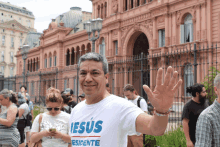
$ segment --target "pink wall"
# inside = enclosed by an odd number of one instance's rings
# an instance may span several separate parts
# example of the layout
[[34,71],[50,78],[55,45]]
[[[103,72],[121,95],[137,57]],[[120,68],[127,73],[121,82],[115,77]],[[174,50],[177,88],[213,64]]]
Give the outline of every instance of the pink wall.
[[[104,38],[105,42],[105,47],[106,57],[109,59],[115,59],[133,55],[133,47],[137,37],[142,33],[146,34],[149,44],[149,54],[153,55],[160,52],[165,53],[169,53],[174,51],[178,48],[190,47],[195,42],[199,45],[206,45],[214,42],[219,43],[220,39],[220,1],[215,0],[211,1],[199,0],[195,1],[175,0],[156,0],[150,1],[144,4],[144,0],[140,0],[140,6],[137,6],[131,9],[131,5],[127,2],[127,11],[125,5],[127,0],[93,0],[93,9],[92,18],[98,18],[98,15],[104,19],[103,24],[103,28],[101,32],[100,37],[96,42],[96,52],[99,52],[99,46]],[[58,69],[74,68],[74,65],[66,66],[66,54],[68,49],[73,55],[72,48],[74,51],[74,56],[86,54],[84,53],[91,51],[91,43],[88,39],[88,36],[85,30],[71,35],[66,35],[72,30],[69,28],[50,27],[54,25],[50,25],[41,38],[41,46],[31,49],[27,60],[39,58],[40,66],[39,71],[52,70],[52,68],[44,69],[44,55],[47,54],[56,52],[57,56],[57,65]],[[184,24],[184,20],[188,13],[192,15],[193,31],[193,42],[189,43],[180,43],[181,36],[180,31],[180,26]],[[158,47],[159,39],[158,31],[161,29],[165,29],[165,47]],[[119,53],[116,56],[113,41],[117,40]],[[115,83],[116,89],[126,84],[127,84],[125,79],[124,82],[119,83]],[[201,82],[206,73],[198,74],[198,82]],[[155,85],[154,79],[155,79],[153,71],[151,71],[152,78],[150,80],[151,85]],[[23,67],[23,62],[18,51],[17,59],[17,63],[22,62],[22,69]],[[59,76],[61,78],[68,77],[70,73],[66,72]],[[203,71],[208,71],[207,67],[198,67],[198,70]],[[20,70],[19,64],[17,64],[17,75],[21,75]],[[121,77],[119,76],[115,76],[115,82]],[[185,65],[184,58],[182,58],[182,65]],[[183,88],[178,95],[183,95]],[[63,89],[63,81],[59,84]],[[134,0],[134,5],[137,5],[137,0]],[[71,76],[75,76],[77,73],[71,73]],[[153,66],[151,61],[150,59],[150,65]],[[216,56],[220,56],[218,52]],[[162,62],[161,66],[165,66]]]

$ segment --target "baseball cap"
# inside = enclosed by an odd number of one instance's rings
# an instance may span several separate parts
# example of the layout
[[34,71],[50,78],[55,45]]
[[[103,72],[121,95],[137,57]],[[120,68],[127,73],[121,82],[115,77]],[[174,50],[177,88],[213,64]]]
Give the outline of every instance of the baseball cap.
[[85,94],[83,93],[78,97],[82,97],[85,98]]
[[64,92],[64,94],[70,94],[70,95],[74,94],[73,90],[71,88],[67,88]]

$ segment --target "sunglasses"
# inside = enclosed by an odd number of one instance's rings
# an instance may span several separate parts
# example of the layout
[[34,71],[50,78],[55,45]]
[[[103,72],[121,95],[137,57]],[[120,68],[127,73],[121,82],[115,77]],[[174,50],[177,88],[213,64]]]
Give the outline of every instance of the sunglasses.
[[53,108],[48,107],[47,110],[50,111],[53,109],[56,111],[58,111],[60,108],[59,107]]

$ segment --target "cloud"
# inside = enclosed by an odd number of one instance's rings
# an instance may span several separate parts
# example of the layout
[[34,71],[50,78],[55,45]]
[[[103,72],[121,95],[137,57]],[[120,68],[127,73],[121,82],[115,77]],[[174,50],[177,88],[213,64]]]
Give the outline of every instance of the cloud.
[[35,24],[35,29],[37,29],[37,32],[43,33],[43,30],[47,29],[49,25],[51,22],[52,21],[45,21],[39,22],[41,21],[36,21]]

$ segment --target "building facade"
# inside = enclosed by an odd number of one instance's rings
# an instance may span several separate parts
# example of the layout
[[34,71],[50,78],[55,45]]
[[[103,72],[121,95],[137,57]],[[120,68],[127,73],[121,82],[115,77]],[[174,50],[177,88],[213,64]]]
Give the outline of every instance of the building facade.
[[4,75],[6,77],[11,77],[16,75],[16,64],[17,60],[13,58],[15,57],[14,56],[18,50],[18,49],[24,42],[29,31],[36,31],[34,28],[34,21],[35,19],[33,13],[25,8],[18,7],[9,3],[1,2],[0,3],[0,51],[1,55],[0,66],[0,70]]
[[[179,78],[183,78],[183,84],[178,92],[176,101],[181,101],[181,98],[189,96],[185,92],[186,87],[191,85],[195,82],[203,82],[205,76],[209,74],[210,64],[218,68],[219,51],[217,46],[214,50],[209,49],[212,43],[214,43],[219,46],[220,40],[220,1],[216,0],[192,0],[188,1],[184,0],[92,0],[93,10],[90,18],[102,18],[104,20],[102,29],[99,38],[96,42],[95,51],[107,57],[109,64],[109,81],[111,89],[116,95],[123,96],[123,86],[128,83],[133,84],[137,89],[139,94],[142,93],[142,83],[148,85],[154,90],[156,83],[156,73],[158,68],[162,67],[165,69],[170,65],[179,72]],[[86,12],[81,12],[80,8],[74,7],[71,10],[68,15],[73,14],[76,24],[70,23],[62,18],[68,16],[59,16],[51,22],[40,38],[40,45],[30,50],[26,67],[31,67],[32,70],[27,78],[27,82],[32,91],[30,93],[33,95],[45,95],[46,89],[52,86],[61,90],[70,87],[76,92],[77,86],[77,63],[80,56],[91,51],[91,43],[88,39],[88,35],[83,24],[89,17],[84,21],[82,15],[91,15]],[[16,55],[18,64],[17,68],[18,84],[22,83],[23,60],[19,50]],[[147,59],[140,64],[135,59]],[[33,63],[38,63],[38,69]],[[196,60],[199,64],[194,64]],[[140,67],[142,70],[136,69]],[[197,55],[195,59],[195,52]],[[83,92],[79,90],[78,93]],[[195,51],[193,51],[195,45]]]

